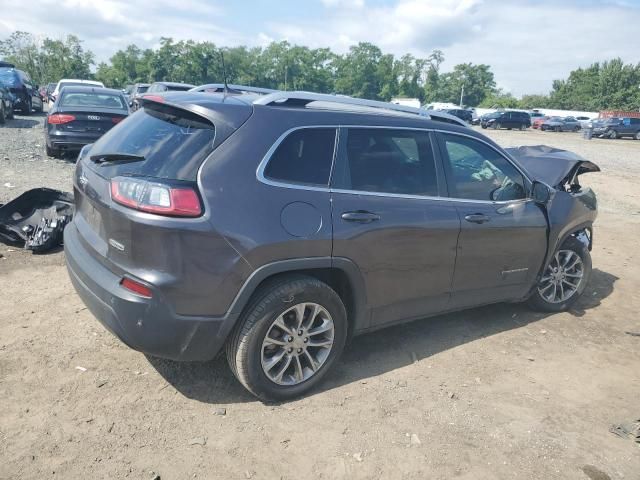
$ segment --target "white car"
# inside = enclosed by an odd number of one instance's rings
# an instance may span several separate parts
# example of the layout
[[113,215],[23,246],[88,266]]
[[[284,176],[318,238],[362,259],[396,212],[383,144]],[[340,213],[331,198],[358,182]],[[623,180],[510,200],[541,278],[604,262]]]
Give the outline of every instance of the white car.
[[582,129],[583,128],[590,128],[593,120],[595,120],[585,116],[577,116],[576,119],[580,124]]
[[54,102],[57,98],[61,89],[66,86],[76,86],[99,87],[104,88],[104,83],[97,81],[78,79],[61,79],[57,84],[51,96]]

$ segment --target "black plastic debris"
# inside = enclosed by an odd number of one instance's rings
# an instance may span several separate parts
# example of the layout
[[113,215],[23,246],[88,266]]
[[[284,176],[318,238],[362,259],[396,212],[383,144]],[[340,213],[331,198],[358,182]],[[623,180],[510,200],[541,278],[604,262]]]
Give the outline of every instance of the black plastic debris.
[[38,188],[27,191],[4,205],[0,205],[0,241],[15,245],[21,245],[35,253],[41,253],[52,249],[62,244],[64,227],[71,221],[74,211],[74,200],[72,194],[47,188]]

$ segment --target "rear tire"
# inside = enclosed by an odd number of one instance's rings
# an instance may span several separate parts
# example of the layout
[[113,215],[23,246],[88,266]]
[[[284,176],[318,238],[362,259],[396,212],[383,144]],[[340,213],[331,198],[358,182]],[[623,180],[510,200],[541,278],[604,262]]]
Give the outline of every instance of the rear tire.
[[59,158],[61,153],[60,150],[52,148],[45,144],[45,151],[47,156],[55,158]]
[[[543,272],[534,292],[528,300],[528,305],[535,310],[547,312],[560,312],[568,310],[580,297],[588,284],[592,268],[591,256],[588,247],[571,235],[558,249]],[[571,285],[575,285],[573,293],[567,297],[563,299],[566,289],[572,289]],[[552,276],[557,276],[559,283],[555,285]],[[576,261],[574,268],[566,268]],[[566,259],[566,265],[561,264]],[[579,272],[581,276],[577,278]]]
[[[263,401],[279,401],[291,399],[304,394],[316,386],[331,368],[342,352],[347,338],[347,317],[345,307],[337,293],[326,284],[312,277],[293,275],[277,279],[266,284],[257,291],[239,319],[235,330],[227,341],[226,354],[230,369],[244,387]],[[315,346],[311,343],[330,343],[330,345]],[[332,330],[322,330],[330,325]]]
[[636,140],[640,140],[640,131],[636,132],[636,133],[634,137]]
[[6,113],[5,109],[4,100],[0,100],[0,124],[4,124],[6,121]]
[[31,115],[33,111],[32,101],[30,97],[26,102],[26,105],[22,112],[24,116],[25,115]]

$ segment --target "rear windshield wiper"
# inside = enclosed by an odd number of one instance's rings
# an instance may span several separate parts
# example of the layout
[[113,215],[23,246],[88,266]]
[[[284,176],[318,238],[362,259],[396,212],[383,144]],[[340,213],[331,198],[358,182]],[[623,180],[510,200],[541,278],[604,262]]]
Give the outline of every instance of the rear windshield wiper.
[[114,163],[124,163],[144,161],[146,157],[139,155],[123,153],[107,153],[103,154],[91,155],[90,160],[97,164]]

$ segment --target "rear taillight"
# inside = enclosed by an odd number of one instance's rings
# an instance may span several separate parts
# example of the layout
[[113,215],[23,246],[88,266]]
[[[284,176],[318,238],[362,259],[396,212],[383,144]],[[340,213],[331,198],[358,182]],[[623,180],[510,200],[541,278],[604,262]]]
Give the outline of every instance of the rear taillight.
[[152,290],[145,285],[141,283],[126,277],[121,280],[120,284],[122,287],[140,296],[147,298],[152,298]]
[[196,217],[202,214],[200,199],[195,189],[187,186],[176,186],[130,177],[116,177],[111,180],[111,196],[114,201],[124,206],[144,212],[170,216],[185,217]]
[[48,120],[47,120],[49,124],[64,124],[72,122],[76,120],[76,118],[74,115],[66,114],[53,114],[48,116]]
[[143,100],[147,100],[162,103],[164,103],[164,97],[157,95],[143,95],[142,98]]
[[124,117],[113,117],[112,120],[113,124],[117,124],[124,120]]

